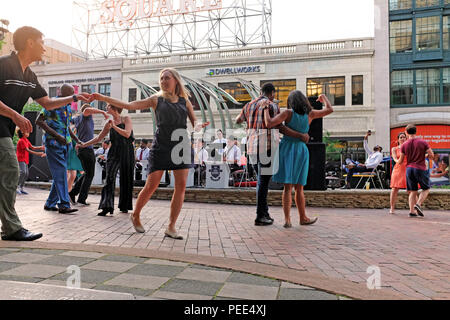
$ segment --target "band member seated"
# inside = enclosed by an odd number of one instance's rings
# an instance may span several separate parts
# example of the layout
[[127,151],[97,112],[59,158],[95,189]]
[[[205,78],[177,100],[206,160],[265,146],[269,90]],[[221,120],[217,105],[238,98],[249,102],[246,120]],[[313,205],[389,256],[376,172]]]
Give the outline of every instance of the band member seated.
[[141,142],[140,148],[136,150],[136,170],[135,179],[139,181],[142,180],[142,173],[143,167],[141,161],[146,160],[148,161],[149,154],[150,150],[148,147],[149,140],[143,139]]
[[242,153],[240,148],[239,148],[237,139],[233,137],[230,137],[227,141],[227,145],[224,150],[223,155],[223,159],[229,166],[232,174],[234,172],[242,169],[241,162],[241,157]]
[[194,183],[196,186],[203,185],[206,180],[206,160],[207,162],[209,157],[207,151],[205,148],[205,143],[203,139],[198,139],[195,146],[194,151],[195,155],[194,160],[194,166],[195,172],[194,179]]
[[102,171],[102,180],[105,180],[106,176],[106,165],[108,153],[111,146],[111,144],[109,140],[105,140],[102,144],[102,147],[96,150],[95,153],[95,154],[97,161],[101,166],[103,170]]

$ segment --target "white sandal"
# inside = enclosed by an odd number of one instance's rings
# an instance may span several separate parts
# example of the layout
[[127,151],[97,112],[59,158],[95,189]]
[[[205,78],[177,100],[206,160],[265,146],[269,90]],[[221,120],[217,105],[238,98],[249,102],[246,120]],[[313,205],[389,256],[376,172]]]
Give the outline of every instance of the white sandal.
[[177,234],[179,233],[175,232],[171,232],[168,228],[165,232],[165,236],[166,236],[173,239],[178,240],[183,240],[183,237]]
[[143,226],[141,225],[136,225],[134,219],[133,215],[131,213],[130,218],[131,222],[133,226],[136,231],[136,232],[140,233],[144,233],[146,232]]

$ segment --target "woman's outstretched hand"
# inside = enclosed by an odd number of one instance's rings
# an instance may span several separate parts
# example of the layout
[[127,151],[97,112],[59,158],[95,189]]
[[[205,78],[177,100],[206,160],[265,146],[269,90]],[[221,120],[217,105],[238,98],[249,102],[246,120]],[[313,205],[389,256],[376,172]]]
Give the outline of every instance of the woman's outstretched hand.
[[205,122],[207,123],[197,123],[195,126],[194,130],[195,132],[199,132],[200,130],[205,128],[206,127],[210,125],[210,122]]
[[318,97],[317,102],[319,102],[323,104],[325,104],[328,100],[327,96],[324,94],[322,94]]
[[105,101],[105,97],[106,98],[104,95],[98,93],[94,93],[91,95],[93,100],[100,101]]

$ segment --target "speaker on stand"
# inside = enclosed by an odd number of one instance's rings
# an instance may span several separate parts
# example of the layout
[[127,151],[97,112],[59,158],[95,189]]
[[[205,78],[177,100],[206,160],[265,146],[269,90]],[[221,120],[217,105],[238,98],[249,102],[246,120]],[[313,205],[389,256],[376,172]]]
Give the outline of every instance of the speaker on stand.
[[[309,171],[307,183],[304,190],[324,191],[327,189],[326,182],[325,164],[326,160],[326,146],[323,142],[323,118],[312,120],[309,133],[310,137],[310,143],[307,144],[310,156]],[[308,97],[309,101],[314,110],[323,110],[323,104],[317,101],[318,97]]]
[[[52,176],[48,164],[47,159],[37,156],[30,154],[29,174],[28,181],[41,182],[47,182],[52,179]],[[32,145],[37,146],[41,146],[42,144],[43,131],[40,127],[36,126],[36,121],[40,113],[38,112],[27,112],[23,115],[33,124],[33,131],[30,135],[28,139]]]

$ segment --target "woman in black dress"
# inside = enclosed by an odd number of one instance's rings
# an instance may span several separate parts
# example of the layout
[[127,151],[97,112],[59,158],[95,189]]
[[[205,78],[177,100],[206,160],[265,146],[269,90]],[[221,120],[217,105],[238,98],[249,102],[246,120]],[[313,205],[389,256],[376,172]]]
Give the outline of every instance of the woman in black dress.
[[132,224],[137,232],[144,234],[145,230],[140,221],[140,213],[145,205],[159,186],[164,171],[172,169],[175,179],[175,188],[171,204],[169,225],[165,233],[167,237],[180,240],[184,238],[177,234],[176,223],[184,201],[186,185],[189,169],[193,167],[193,152],[190,138],[187,132],[187,117],[196,131],[205,127],[210,123],[197,124],[192,104],[189,100],[189,94],[182,83],[181,78],[177,71],[173,69],[163,69],[160,74],[160,92],[144,100],[127,103],[95,93],[92,97],[96,100],[103,101],[130,110],[139,110],[151,108],[155,111],[157,120],[157,129],[149,157],[150,172],[144,188],[139,195],[134,213],[131,217]]
[[84,148],[102,141],[109,132],[111,147],[109,151],[106,166],[106,184],[103,189],[99,207],[102,211],[98,216],[106,216],[108,213],[112,215],[114,212],[114,201],[116,177],[120,169],[120,187],[119,208],[122,213],[128,213],[128,210],[133,210],[132,200],[135,159],[134,154],[134,141],[132,124],[131,120],[128,116],[122,117],[121,115],[122,109],[108,104],[108,114],[112,115],[113,119],[107,122],[103,130],[98,136],[87,142],[79,145],[79,147]]

